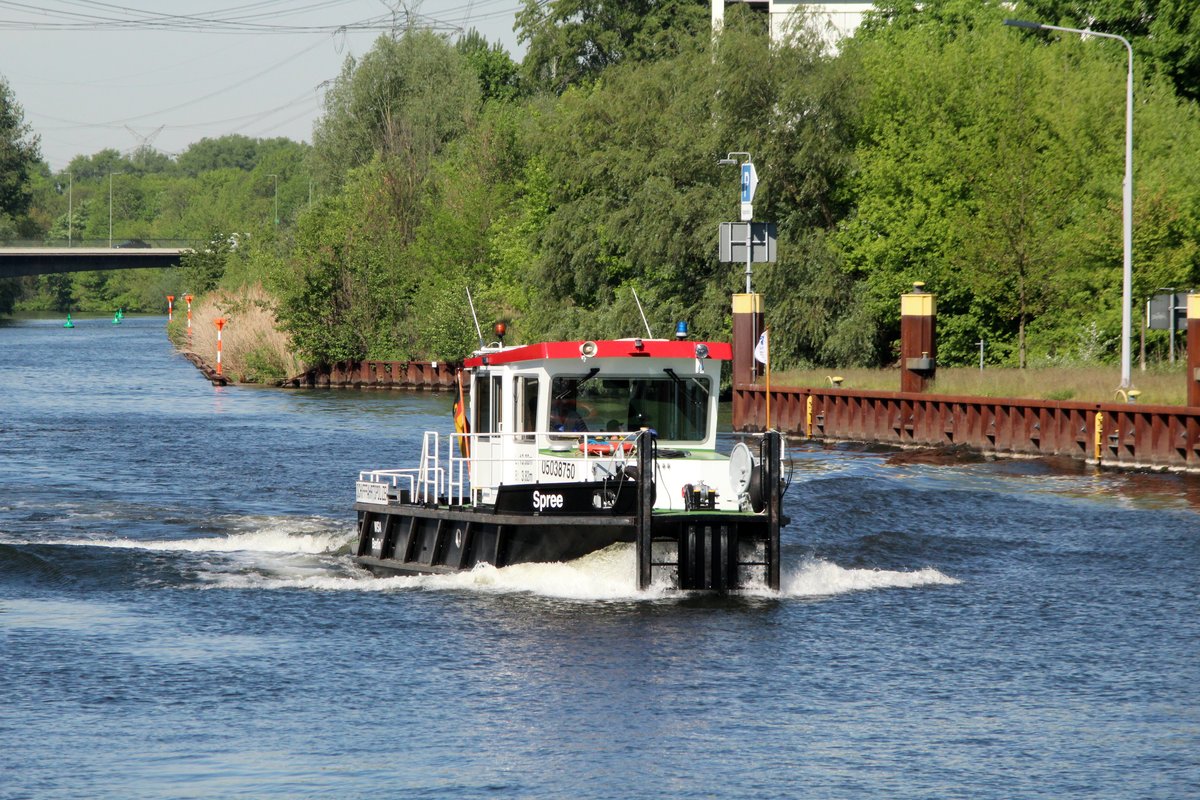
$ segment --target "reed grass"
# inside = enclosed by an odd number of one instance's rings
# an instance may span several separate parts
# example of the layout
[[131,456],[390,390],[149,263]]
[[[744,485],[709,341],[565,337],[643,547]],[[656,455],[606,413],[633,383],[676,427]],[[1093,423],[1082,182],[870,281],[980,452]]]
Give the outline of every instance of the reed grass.
[[[1064,366],[1022,369],[994,367],[983,370],[966,367],[939,368],[927,393],[1003,398],[1049,400],[1068,400],[1082,402],[1124,402],[1128,397],[1117,390],[1121,384],[1119,367],[1076,367]],[[827,368],[783,371],[771,375],[772,386],[831,387],[833,377],[842,377],[842,388],[888,391],[900,391],[900,369]],[[1136,398],[1139,403],[1162,405],[1186,405],[1187,388],[1184,362],[1174,365],[1154,365],[1143,371],[1135,366],[1131,378],[1135,389],[1142,393]]]
[[277,329],[277,321],[273,311],[275,300],[258,284],[251,284],[233,291],[217,290],[192,303],[192,333],[190,339],[187,334],[186,311],[178,312],[168,329],[170,338],[180,350],[194,353],[208,363],[215,365],[217,336],[216,319],[222,318],[226,320],[222,333],[222,370],[232,381],[254,383],[273,383],[302,372],[306,367],[293,355],[289,336]]

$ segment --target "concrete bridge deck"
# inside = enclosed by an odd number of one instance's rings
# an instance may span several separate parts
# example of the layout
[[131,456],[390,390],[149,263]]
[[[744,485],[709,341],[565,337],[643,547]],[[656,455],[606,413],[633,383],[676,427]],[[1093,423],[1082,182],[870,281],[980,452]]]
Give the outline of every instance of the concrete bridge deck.
[[178,266],[182,254],[191,248],[134,247],[0,247],[0,278],[94,270],[148,268]]

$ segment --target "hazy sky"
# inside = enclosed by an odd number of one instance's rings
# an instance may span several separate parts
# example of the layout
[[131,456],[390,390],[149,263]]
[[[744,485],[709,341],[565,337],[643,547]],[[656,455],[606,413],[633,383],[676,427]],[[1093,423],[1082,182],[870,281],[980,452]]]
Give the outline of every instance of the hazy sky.
[[[175,155],[200,138],[236,133],[256,138],[282,136],[307,142],[322,107],[323,83],[337,76],[346,57],[366,53],[376,38],[407,19],[401,0],[134,0],[95,2],[91,0],[0,0],[0,74],[8,81],[28,123],[41,138],[42,155],[54,170],[62,170],[75,155],[89,155],[108,147],[127,152],[146,141],[162,152]],[[492,42],[500,41],[518,61],[522,55],[511,27],[522,0],[409,0],[406,6],[420,24],[453,33],[474,27]]]

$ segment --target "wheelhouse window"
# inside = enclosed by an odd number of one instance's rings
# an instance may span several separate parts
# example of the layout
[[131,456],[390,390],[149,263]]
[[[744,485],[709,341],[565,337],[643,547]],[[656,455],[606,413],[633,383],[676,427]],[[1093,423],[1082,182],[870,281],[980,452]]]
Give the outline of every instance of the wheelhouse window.
[[476,418],[472,429],[475,433],[482,434],[496,433],[500,431],[502,397],[501,390],[502,376],[486,373],[477,373],[474,380],[474,409]]
[[662,441],[701,442],[707,437],[711,384],[707,377],[680,376],[665,370],[661,377],[609,377],[603,376],[555,377],[552,384],[549,430],[569,432],[588,431],[596,432],[637,431],[643,428],[654,429]]
[[517,376],[514,382],[514,405],[517,415],[515,429],[518,433],[531,435],[517,437],[522,441],[531,441],[536,430],[537,414],[539,403],[539,380],[537,376]]

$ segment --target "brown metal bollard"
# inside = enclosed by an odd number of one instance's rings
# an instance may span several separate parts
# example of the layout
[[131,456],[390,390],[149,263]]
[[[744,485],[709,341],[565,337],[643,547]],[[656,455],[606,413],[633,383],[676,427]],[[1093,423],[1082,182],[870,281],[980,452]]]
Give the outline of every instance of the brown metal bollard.
[[1188,294],[1187,299],[1187,366],[1186,371],[1188,384],[1187,401],[1189,406],[1200,407],[1200,294]]
[[763,296],[758,293],[733,295],[733,384],[751,384],[756,382],[757,374],[753,352],[759,338],[764,328]]
[[753,353],[759,337],[764,329],[764,312],[762,295],[755,293],[734,294],[732,299],[733,327],[732,350],[733,417],[748,424],[754,419],[757,430],[762,428],[762,420],[751,407],[754,400],[739,390],[739,386],[748,386],[756,382],[758,369]]
[[913,292],[901,295],[901,387],[902,392],[921,392],[925,390],[926,384],[934,379],[936,371],[936,308],[935,295],[925,292],[923,283],[913,283]]

